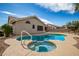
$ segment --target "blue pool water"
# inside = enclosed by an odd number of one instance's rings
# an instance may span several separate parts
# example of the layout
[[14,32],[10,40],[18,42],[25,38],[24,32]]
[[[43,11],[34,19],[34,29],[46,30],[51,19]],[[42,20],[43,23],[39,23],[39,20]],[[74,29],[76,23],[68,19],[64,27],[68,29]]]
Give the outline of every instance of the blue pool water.
[[45,41],[41,42],[37,43],[39,42],[32,42],[27,45],[29,49],[33,50],[31,51],[42,52],[46,52],[51,51],[56,49],[56,45],[53,43],[48,41]]
[[[37,36],[39,35],[33,35],[32,37],[33,38],[31,39],[37,41],[35,40],[39,41],[50,40],[63,40],[61,41],[65,40],[65,35],[63,34],[49,34],[47,35],[43,35]],[[30,40],[31,38],[30,36],[22,36],[22,40]],[[21,37],[19,37],[16,39],[20,41],[21,39]]]

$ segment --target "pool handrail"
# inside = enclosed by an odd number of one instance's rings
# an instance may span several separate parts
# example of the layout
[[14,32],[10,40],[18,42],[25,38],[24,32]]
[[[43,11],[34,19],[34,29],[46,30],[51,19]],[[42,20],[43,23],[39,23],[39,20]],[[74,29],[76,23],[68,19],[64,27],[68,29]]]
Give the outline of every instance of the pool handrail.
[[22,38],[22,33],[24,32],[28,34],[31,38],[32,41],[32,35],[28,32],[24,30],[21,32],[21,40]]
[[31,34],[24,30],[22,31],[21,32],[21,44],[23,48],[25,48],[24,45],[25,45],[25,41],[23,42],[22,43],[23,39],[22,41],[22,35],[23,33],[27,33],[31,38],[32,41],[32,35]]

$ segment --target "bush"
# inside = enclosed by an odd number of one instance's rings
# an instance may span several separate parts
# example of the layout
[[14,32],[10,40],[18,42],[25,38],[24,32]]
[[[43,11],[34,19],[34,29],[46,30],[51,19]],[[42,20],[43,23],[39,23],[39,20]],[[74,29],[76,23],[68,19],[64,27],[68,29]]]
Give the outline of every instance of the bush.
[[1,26],[1,28],[4,32],[6,37],[7,37],[11,36],[9,35],[12,34],[13,30],[12,31],[12,27],[7,24],[5,24]]
[[2,32],[0,32],[0,37],[4,36],[4,33]]

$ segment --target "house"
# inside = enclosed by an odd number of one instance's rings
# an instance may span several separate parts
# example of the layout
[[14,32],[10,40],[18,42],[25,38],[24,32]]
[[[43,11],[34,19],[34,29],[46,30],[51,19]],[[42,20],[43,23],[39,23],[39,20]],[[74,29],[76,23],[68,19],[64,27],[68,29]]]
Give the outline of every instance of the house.
[[46,24],[46,31],[49,32],[56,30],[56,28],[57,26],[50,24]]
[[70,30],[65,27],[63,26],[58,26],[57,28],[56,26],[55,32],[68,32]]
[[9,16],[8,19],[8,23],[11,27],[12,25],[13,30],[13,34],[17,34],[18,35],[19,33],[20,35],[23,30],[28,32],[31,33],[41,33],[45,32],[45,25],[40,19],[35,16],[31,16],[27,17],[19,18],[11,16]]

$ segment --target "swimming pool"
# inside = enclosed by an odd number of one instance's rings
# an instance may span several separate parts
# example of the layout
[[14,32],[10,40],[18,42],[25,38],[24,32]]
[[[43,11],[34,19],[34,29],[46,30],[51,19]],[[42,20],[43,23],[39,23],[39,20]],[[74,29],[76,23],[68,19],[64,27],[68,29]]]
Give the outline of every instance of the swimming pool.
[[38,52],[48,52],[56,49],[56,45],[53,43],[48,41],[45,41],[41,42],[37,43],[39,42],[30,42],[27,46],[30,50]]
[[[49,34],[47,35],[33,35],[32,37],[33,42],[35,39],[35,41],[39,41],[50,40],[59,40],[64,41],[65,39],[65,35],[63,34]],[[32,38],[30,36],[22,36],[22,41],[23,40],[30,40]],[[17,41],[18,39],[20,42],[21,38],[21,37],[17,37]]]

